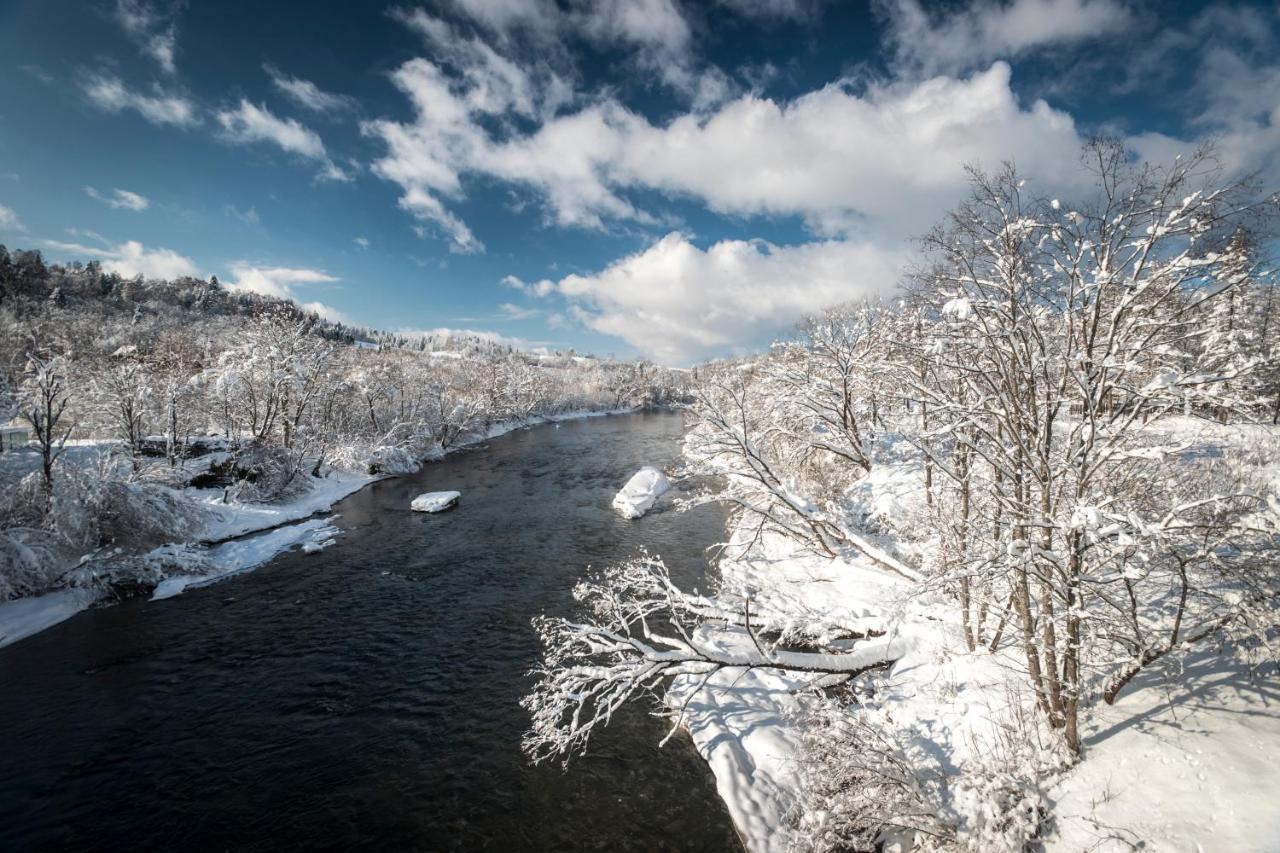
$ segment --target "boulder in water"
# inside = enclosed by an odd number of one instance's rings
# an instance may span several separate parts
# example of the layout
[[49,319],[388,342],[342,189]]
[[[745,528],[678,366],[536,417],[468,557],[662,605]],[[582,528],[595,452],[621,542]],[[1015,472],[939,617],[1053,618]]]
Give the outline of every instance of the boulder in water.
[[433,513],[440,512],[457,506],[460,498],[460,491],[441,491],[421,494],[412,501],[411,509],[415,511]]
[[659,496],[666,492],[671,486],[663,471],[651,466],[647,466],[640,469],[614,498],[612,507],[626,518],[635,519],[642,517],[654,504]]

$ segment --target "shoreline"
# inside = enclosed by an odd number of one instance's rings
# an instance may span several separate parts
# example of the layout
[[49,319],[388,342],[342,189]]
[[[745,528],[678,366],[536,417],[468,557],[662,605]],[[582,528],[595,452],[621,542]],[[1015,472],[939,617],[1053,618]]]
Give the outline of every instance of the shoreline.
[[[140,561],[160,554],[212,559],[213,571],[200,574],[166,576],[150,593],[150,600],[163,600],[258,568],[289,549],[302,546],[307,535],[329,527],[326,519],[336,504],[377,482],[417,474],[429,463],[519,430],[569,421],[655,411],[642,406],[601,410],[582,410],[534,417],[527,420],[495,422],[483,430],[421,460],[416,471],[396,474],[361,474],[331,471],[329,477],[313,479],[313,488],[291,504],[214,504],[216,490],[194,490],[191,499],[213,513],[198,537],[186,542],[171,543],[135,557]],[[87,587],[67,587],[0,603],[0,649],[12,645],[54,626],[102,602],[109,595],[106,589]],[[283,530],[294,530],[296,535],[279,537],[275,543],[258,542],[266,547],[227,548],[234,545],[257,542]],[[320,488],[334,476],[331,489]],[[215,552],[221,548],[226,550],[221,561]],[[210,493],[201,498],[198,492]]]

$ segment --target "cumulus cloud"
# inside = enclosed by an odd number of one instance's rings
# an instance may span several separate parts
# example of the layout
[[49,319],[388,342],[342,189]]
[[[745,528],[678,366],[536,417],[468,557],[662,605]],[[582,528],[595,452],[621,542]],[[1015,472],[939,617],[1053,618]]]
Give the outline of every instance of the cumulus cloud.
[[91,102],[105,111],[116,113],[126,110],[134,110],[152,124],[188,128],[200,124],[200,118],[193,102],[184,96],[167,92],[157,86],[153,90],[153,94],[146,94],[129,89],[117,78],[111,76],[93,75],[84,83],[84,92]]
[[356,101],[352,97],[324,91],[311,81],[288,75],[271,65],[266,63],[263,67],[271,79],[273,86],[297,105],[316,113],[332,113],[356,108]]
[[889,292],[896,284],[902,259],[900,253],[866,243],[836,239],[780,248],[762,241],[722,240],[702,250],[681,233],[671,233],[641,252],[620,259],[595,274],[566,276],[554,284],[555,291],[571,301],[577,318],[593,330],[620,338],[664,364],[679,365],[730,349],[754,348],[789,330],[803,316],[844,301]]
[[115,209],[125,209],[135,211],[141,211],[147,209],[150,203],[147,198],[137,193],[117,188],[113,189],[110,195],[101,194],[93,186],[85,186],[84,191],[90,197]]
[[263,267],[244,262],[232,264],[233,279],[226,284],[232,290],[253,292],[282,299],[288,299],[330,321],[349,323],[349,318],[336,309],[320,301],[302,301],[296,289],[310,285],[335,283],[341,280],[321,270],[307,268]]
[[857,231],[901,238],[929,226],[940,206],[951,203],[964,186],[966,162],[996,163],[1011,157],[1042,180],[1064,179],[1075,162],[1081,139],[1070,116],[1038,101],[1024,108],[1011,90],[1009,65],[1002,63],[963,79],[940,77],[914,83],[875,84],[859,91],[839,82],[786,102],[745,94],[707,114],[687,113],[658,126],[608,97],[546,120],[534,132],[499,137],[487,128],[440,68],[427,60],[414,59],[397,69],[393,79],[415,105],[413,122],[373,121],[365,129],[385,143],[388,152],[374,164],[375,173],[402,186],[401,206],[443,226],[456,242],[476,240],[444,203],[463,196],[463,175],[476,174],[524,185],[539,193],[556,224],[598,228],[611,219],[653,224],[658,219],[629,201],[628,190],[657,190],[674,197],[690,197],[723,214],[800,215],[821,236]]
[[361,236],[356,236],[358,237],[353,238],[353,242],[357,244],[361,249],[368,249],[370,245],[370,241],[365,237]]
[[285,299],[293,299],[295,295],[293,290],[294,286],[301,284],[332,283],[341,280],[320,270],[305,268],[271,267],[261,267],[245,263],[237,263],[232,266],[232,272],[235,277],[228,285],[229,289],[249,291]]
[[351,176],[331,161],[320,136],[291,118],[279,118],[264,106],[256,105],[246,99],[241,99],[237,108],[218,111],[216,117],[222,128],[224,138],[236,144],[268,143],[284,151],[318,163],[320,167],[319,178],[325,180],[349,181]]
[[21,221],[15,212],[10,208],[0,203],[0,229],[19,231],[23,229]]
[[877,7],[887,22],[887,37],[898,63],[931,73],[962,70],[984,64],[998,58],[1013,58],[1037,48],[1076,43],[1121,32],[1133,23],[1133,15],[1123,0],[978,0],[966,6],[931,13],[919,0],[878,0]]
[[175,73],[176,29],[174,18],[179,7],[175,5],[166,10],[141,0],[116,0],[115,19],[138,45],[144,54],[156,61],[163,72],[170,74]]
[[173,250],[165,248],[147,249],[140,241],[130,240],[114,246],[108,245],[97,247],[52,240],[42,240],[46,247],[74,256],[100,260],[104,270],[129,278],[140,275],[145,279],[171,279],[186,276],[198,277],[202,274],[193,260]]

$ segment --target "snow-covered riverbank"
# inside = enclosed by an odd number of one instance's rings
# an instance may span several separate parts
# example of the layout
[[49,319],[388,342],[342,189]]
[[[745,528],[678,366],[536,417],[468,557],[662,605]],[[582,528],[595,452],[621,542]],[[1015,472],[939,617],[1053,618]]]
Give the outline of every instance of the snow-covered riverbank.
[[[921,810],[936,809],[951,823],[1008,843],[981,848],[1019,850],[1017,822],[1040,834],[1040,843],[1055,853],[1133,850],[1138,845],[1173,851],[1271,851],[1280,847],[1280,772],[1280,694],[1274,666],[1252,667],[1206,645],[1180,662],[1153,667],[1128,686],[1113,706],[1098,701],[1085,719],[1084,759],[1073,765],[1055,735],[1046,732],[1025,687],[1025,662],[1014,648],[966,650],[956,604],[854,555],[832,559],[804,552],[775,534],[765,534],[747,556],[722,559],[717,602],[741,612],[747,601],[756,635],[833,650],[856,650],[861,637],[883,635],[900,640],[902,655],[874,678],[874,698],[857,707],[819,699],[822,676],[764,668],[724,667],[703,684],[698,676],[680,676],[667,694],[668,705],[684,708],[683,724],[715,776],[717,787],[751,853],[779,853],[821,837],[825,823],[867,809],[866,791],[826,789],[828,812],[816,814],[806,808],[806,791],[823,784],[819,774],[861,766],[847,729],[823,730],[837,707],[841,725],[856,726],[859,714],[875,721],[919,789]],[[920,511],[923,499],[919,463],[908,454],[890,454],[846,495],[856,517],[905,519]],[[1176,435],[1188,446],[1177,465],[1233,455],[1232,447],[1274,441],[1275,431],[1262,427],[1232,428],[1171,418],[1150,428]],[[750,653],[752,640],[739,626],[700,627],[702,645]],[[893,549],[919,560],[929,543],[904,540]],[[997,800],[1016,805],[996,816],[987,807]],[[730,538],[740,546],[752,537],[740,528]],[[914,849],[906,836],[893,841],[900,852]]]
[[[308,477],[308,488],[292,500],[275,503],[257,503],[227,500],[223,489],[186,489],[180,491],[205,510],[207,520],[189,542],[163,546],[136,559],[165,567],[153,593],[154,600],[172,597],[192,588],[204,586],[259,567],[285,551],[328,539],[331,519],[312,518],[330,511],[339,501],[388,476],[333,469],[323,477]],[[105,591],[88,585],[0,603],[0,648],[49,628],[102,601]],[[429,455],[423,464],[523,428],[581,419],[631,413],[633,408],[564,412],[556,415],[490,424],[487,429],[462,438],[446,449]],[[86,461],[100,457],[87,443],[81,454]]]

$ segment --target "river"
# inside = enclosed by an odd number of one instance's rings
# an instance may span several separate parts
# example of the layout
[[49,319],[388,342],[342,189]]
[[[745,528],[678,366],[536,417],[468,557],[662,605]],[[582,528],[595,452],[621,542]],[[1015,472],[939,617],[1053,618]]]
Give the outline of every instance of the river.
[[[667,499],[641,521],[626,521],[609,510],[611,497],[641,464],[678,468],[683,420],[673,413],[592,418],[518,431],[430,464],[420,474],[377,483],[337,505],[339,544],[315,556],[287,553],[252,573],[159,602],[137,600],[88,612],[0,651],[0,850],[79,849],[281,850],[286,849],[445,850],[739,850],[739,846],[708,769],[684,737],[657,748],[666,724],[636,705],[593,738],[591,754],[563,770],[557,765],[529,766],[518,748],[528,717],[519,705],[539,650],[529,619],[538,613],[569,614],[572,586],[587,570],[649,549],[665,557],[678,582],[697,586],[706,567],[705,548],[723,536],[724,510],[711,506],[676,513]],[[411,513],[407,505],[417,493],[443,488],[462,491],[461,506],[440,516]]]

